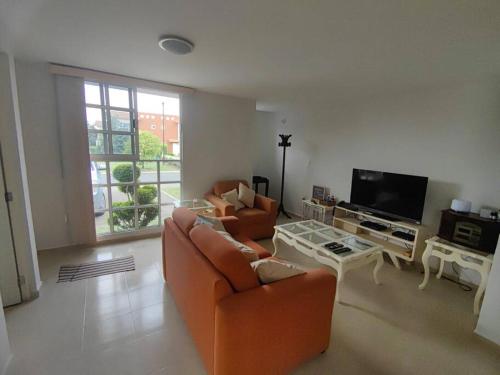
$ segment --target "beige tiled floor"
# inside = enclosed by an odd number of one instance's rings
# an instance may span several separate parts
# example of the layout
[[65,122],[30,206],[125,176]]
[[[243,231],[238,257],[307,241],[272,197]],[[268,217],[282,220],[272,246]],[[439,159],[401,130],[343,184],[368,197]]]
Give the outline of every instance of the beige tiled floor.
[[[192,341],[162,279],[161,268],[160,238],[155,238],[91,249],[46,251],[39,255],[43,283],[40,298],[32,302],[7,310],[6,315],[9,333],[15,357],[7,374],[32,375],[114,375],[204,374],[204,370]],[[472,315],[473,293],[464,292],[455,285],[445,281],[432,280],[428,288],[423,292],[416,289],[423,276],[412,267],[400,272],[386,262],[380,273],[381,285],[376,287],[366,267],[347,274],[343,294],[344,303],[336,304],[334,311],[331,345],[326,353],[300,367],[294,374],[500,374],[500,348],[473,334],[475,319]],[[56,284],[58,268],[63,264],[134,254],[137,271],[69,283]],[[307,267],[318,265],[284,245],[279,255]],[[262,244],[271,249],[271,240],[265,240]]]

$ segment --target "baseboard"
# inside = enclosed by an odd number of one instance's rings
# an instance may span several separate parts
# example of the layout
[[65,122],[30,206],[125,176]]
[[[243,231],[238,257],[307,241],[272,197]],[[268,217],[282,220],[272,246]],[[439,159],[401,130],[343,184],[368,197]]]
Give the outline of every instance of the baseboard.
[[54,250],[68,249],[69,250],[76,250],[85,249],[89,247],[97,247],[110,244],[117,243],[132,241],[143,239],[152,238],[161,236],[161,232],[162,228],[159,227],[148,230],[143,230],[137,233],[132,232],[128,233],[118,234],[103,236],[94,243],[78,244],[57,247],[41,249],[37,249],[37,252],[42,252]]

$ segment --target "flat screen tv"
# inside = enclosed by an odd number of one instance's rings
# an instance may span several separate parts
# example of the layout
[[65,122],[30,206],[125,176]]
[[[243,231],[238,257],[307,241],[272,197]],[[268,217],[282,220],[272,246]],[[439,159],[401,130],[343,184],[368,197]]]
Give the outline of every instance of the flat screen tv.
[[353,169],[350,203],[360,208],[389,219],[398,219],[417,223],[421,223],[422,219],[428,179],[427,177],[400,174],[377,171],[357,169]]

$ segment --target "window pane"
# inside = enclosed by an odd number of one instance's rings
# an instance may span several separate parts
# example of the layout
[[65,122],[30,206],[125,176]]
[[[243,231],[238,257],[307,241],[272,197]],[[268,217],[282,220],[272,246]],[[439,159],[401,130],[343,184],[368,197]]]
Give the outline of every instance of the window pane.
[[172,184],[162,184],[160,185],[161,201],[162,204],[168,203],[173,204],[175,201],[180,199],[181,193],[180,188],[180,184],[178,183],[174,183]]
[[92,161],[90,164],[91,176],[92,184],[106,184],[107,182],[106,163],[104,162],[96,162]]
[[113,87],[109,87],[109,105],[113,107],[128,108],[130,107],[129,102],[129,93],[128,89],[124,88]]
[[87,125],[88,129],[99,130],[103,130],[104,128],[104,123],[102,117],[102,110],[99,108],[86,107],[86,115]]
[[135,190],[133,185],[128,185],[122,184],[124,185],[114,186],[111,187],[112,203],[112,208],[134,206],[134,191]]
[[162,158],[162,154],[164,150],[160,136],[149,130],[139,129],[139,154],[141,159],[150,160],[157,160]]
[[101,105],[101,103],[100,88],[98,84],[86,82],[84,86],[85,86],[85,100],[87,104],[90,104]]
[[133,163],[131,162],[110,162],[111,182],[114,183],[124,183],[133,182],[134,178]]
[[114,131],[123,131],[130,132],[132,131],[131,127],[130,112],[111,110],[110,109],[111,125],[111,129]]
[[149,185],[139,185],[137,191],[137,204],[140,205],[145,205],[158,203],[158,193],[157,186],[152,184],[147,184]]
[[131,136],[127,135],[112,134],[112,140],[113,154],[132,154],[132,149]]
[[158,178],[157,173],[157,163],[155,162],[148,162],[140,161],[136,163],[136,165],[140,172],[139,174],[138,181],[141,182],[157,182]]
[[107,209],[107,189],[106,187],[93,185],[92,187],[93,195],[93,200],[94,212],[98,212],[103,211]]
[[159,207],[157,206],[152,206],[154,207],[150,207],[138,208],[138,226],[141,227],[154,226],[158,226],[159,224]]
[[127,209],[113,210],[112,215],[112,221],[113,227],[115,232],[120,232],[134,230],[135,228],[135,208],[125,208]]
[[106,135],[102,133],[90,132],[88,133],[89,153],[92,154],[105,154],[106,152],[106,139],[107,139]]
[[180,162],[165,161],[161,161],[160,164],[160,180],[163,182],[180,182],[181,180],[181,175]]
[[97,213],[95,215],[95,222],[96,234],[99,235],[110,233],[109,213],[110,212],[106,211],[105,212]]

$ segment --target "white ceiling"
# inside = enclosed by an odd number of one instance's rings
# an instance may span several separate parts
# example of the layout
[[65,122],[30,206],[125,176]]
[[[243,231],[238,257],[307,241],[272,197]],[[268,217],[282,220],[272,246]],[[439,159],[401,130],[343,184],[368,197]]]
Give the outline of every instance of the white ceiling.
[[[321,96],[329,98],[448,84],[474,79],[500,76],[500,1],[467,0],[343,0],[112,0],[0,0],[0,47],[10,51],[19,58],[57,62],[183,85],[214,92],[252,98],[268,104]],[[192,40],[196,46],[192,54],[185,56],[170,55],[158,48],[156,39],[164,33],[175,33]]]

